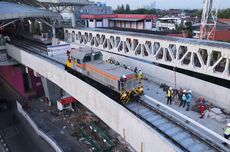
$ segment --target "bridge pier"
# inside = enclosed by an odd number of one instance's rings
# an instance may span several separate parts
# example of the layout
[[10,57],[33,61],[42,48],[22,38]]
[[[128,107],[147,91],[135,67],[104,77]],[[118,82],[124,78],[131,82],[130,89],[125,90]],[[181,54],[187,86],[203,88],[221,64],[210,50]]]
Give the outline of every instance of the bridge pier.
[[41,76],[42,85],[44,90],[45,96],[49,105],[52,105],[56,103],[56,101],[61,99],[62,95],[62,89],[54,83],[46,78],[42,77]]

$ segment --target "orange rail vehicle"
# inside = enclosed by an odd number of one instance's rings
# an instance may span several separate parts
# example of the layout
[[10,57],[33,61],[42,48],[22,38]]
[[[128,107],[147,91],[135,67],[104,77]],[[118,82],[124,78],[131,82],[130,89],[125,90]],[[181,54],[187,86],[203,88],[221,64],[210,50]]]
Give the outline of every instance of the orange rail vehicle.
[[85,47],[86,48],[80,48],[76,49],[74,48],[67,52],[68,59],[65,67],[67,71],[74,71],[81,75],[89,78],[94,80],[112,90],[119,93],[119,98],[123,103],[127,103],[128,102],[135,97],[143,95],[144,90],[143,81],[142,79],[137,78],[136,73],[130,70],[125,69],[122,67],[107,63],[107,62],[103,61],[103,56],[101,52],[100,51]]

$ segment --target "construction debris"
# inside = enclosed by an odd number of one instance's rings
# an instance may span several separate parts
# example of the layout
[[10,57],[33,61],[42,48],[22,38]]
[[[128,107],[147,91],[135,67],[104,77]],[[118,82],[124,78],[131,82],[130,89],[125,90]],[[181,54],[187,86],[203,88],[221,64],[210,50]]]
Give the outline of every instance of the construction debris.
[[221,110],[222,109],[216,108],[211,108],[210,110],[206,110],[205,113],[205,117],[210,117],[208,118],[214,119],[219,122],[223,123],[227,123],[230,119],[230,118],[226,117],[228,116],[224,114]]

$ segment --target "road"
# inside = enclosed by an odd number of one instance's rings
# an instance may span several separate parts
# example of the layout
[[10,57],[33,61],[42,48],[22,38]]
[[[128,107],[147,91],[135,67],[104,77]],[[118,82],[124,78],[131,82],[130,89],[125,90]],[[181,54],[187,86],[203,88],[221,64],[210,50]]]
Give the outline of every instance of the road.
[[[6,98],[9,103],[10,103],[11,107],[10,109],[2,111],[0,111],[0,133],[2,136],[10,151],[13,152],[51,152],[55,151],[50,147],[50,145],[37,135],[31,127],[27,122],[17,111],[15,102],[17,98],[15,93],[13,89],[11,88],[0,78],[0,98]],[[16,116],[16,120],[15,117],[13,119],[14,114]]]

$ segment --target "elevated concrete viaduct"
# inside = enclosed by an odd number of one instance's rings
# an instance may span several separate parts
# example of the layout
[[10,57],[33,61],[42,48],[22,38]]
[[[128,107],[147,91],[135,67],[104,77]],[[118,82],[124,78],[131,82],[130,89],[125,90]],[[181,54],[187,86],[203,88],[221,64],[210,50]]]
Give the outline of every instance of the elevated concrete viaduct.
[[11,44],[7,44],[7,48],[9,56],[13,58],[23,65],[27,66],[35,71],[45,78],[49,79],[51,81],[56,84],[61,88],[71,95],[77,99],[85,106],[98,116],[101,119],[110,127],[123,137],[125,140],[131,144],[131,146],[139,152],[150,152],[154,151],[163,152],[170,152],[179,151],[178,148],[167,140],[161,135],[126,109],[96,89],[64,70],[64,66],[51,61],[38,55],[29,52],[18,48]]

